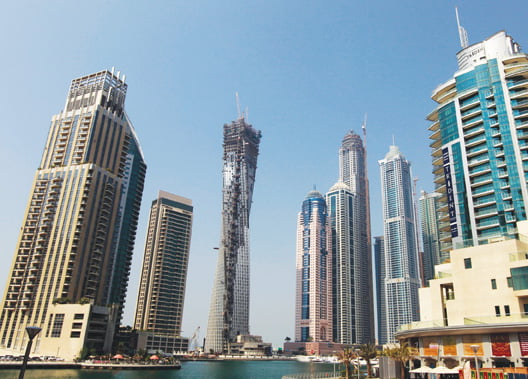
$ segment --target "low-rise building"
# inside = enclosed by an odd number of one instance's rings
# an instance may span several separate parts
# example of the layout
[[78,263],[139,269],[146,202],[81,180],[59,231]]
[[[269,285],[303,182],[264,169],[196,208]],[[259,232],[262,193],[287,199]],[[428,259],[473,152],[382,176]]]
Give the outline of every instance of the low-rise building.
[[429,281],[430,286],[419,290],[420,310],[420,321],[401,327],[395,336],[401,341],[407,341],[412,346],[418,348],[421,364],[429,367],[444,366],[451,368],[461,366],[468,360],[474,367],[475,358],[479,363],[479,367],[528,367],[528,221],[517,222],[518,238],[512,239],[490,240],[488,244],[465,248],[451,251],[450,262],[435,266],[435,278]]
[[263,341],[261,336],[251,335],[238,335],[236,342],[230,344],[230,349],[229,353],[234,355],[255,356],[272,356],[272,344],[264,342]]

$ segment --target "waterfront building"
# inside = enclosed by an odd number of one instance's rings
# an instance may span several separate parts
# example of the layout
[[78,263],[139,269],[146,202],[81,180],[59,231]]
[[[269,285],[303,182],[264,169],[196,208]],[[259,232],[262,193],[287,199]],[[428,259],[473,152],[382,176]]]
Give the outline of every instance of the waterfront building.
[[389,151],[383,159],[379,161],[381,177],[384,236],[384,265],[385,269],[383,283],[385,295],[386,327],[387,338],[388,342],[394,342],[394,334],[399,326],[418,320],[418,289],[421,285],[418,267],[418,257],[413,192],[410,164],[396,146],[392,144]]
[[137,347],[141,349],[171,353],[175,351],[182,351],[182,343],[187,347],[188,342],[182,342],[181,329],[191,237],[193,214],[192,200],[163,191],[160,191],[157,199],[152,202],[149,221],[136,310],[134,328],[146,333],[143,339],[141,334],[137,342],[145,342]]
[[42,158],[34,179],[0,310],[0,347],[22,352],[27,342],[25,326],[42,327],[33,344],[36,355],[58,355],[66,359],[72,359],[84,348],[105,352],[111,349],[113,336],[120,323],[127,286],[146,169],[142,152],[133,127],[124,109],[127,85],[123,76],[111,69],[72,80],[63,111],[53,117]]
[[229,352],[229,344],[235,342],[237,335],[249,335],[249,219],[254,185],[261,132],[254,129],[242,116],[235,121],[224,126],[223,185],[222,220],[222,227],[220,244],[218,252],[218,262],[213,286],[205,347],[205,351],[222,352]]
[[442,195],[438,193],[429,193],[422,191],[419,201],[420,205],[421,237],[422,235],[423,249],[423,267],[422,274],[424,285],[427,285],[428,281],[429,280],[434,278],[434,266],[441,263],[448,258],[448,253],[441,254],[440,249],[440,240],[439,236],[440,232],[438,226],[437,216],[438,212],[438,204],[437,199]]
[[329,237],[328,217],[326,203],[322,194],[314,190],[308,193],[302,205],[302,210],[299,214],[297,228],[296,269],[296,301],[295,324],[295,342],[332,342],[332,263],[329,248],[328,235]]
[[505,240],[477,246],[452,250],[449,262],[435,266],[435,278],[429,281],[430,286],[419,289],[420,313],[420,321],[404,325],[397,334],[397,338],[419,348],[419,357],[422,366],[436,367],[461,368],[468,361],[474,368],[474,360],[477,358],[479,367],[528,367],[528,221],[517,222],[518,238]]
[[326,196],[329,216],[331,252],[332,259],[333,317],[333,341],[342,344],[374,343],[373,295],[372,286],[372,265],[370,235],[370,219],[367,169],[366,164],[366,151],[361,137],[350,130],[344,137],[339,152],[339,181],[329,191]]
[[384,277],[385,279],[385,268],[384,245],[384,236],[374,236],[374,243],[375,280],[376,288],[376,311],[377,321],[376,319],[377,333],[376,338],[377,344],[383,345],[387,343],[386,318],[387,311],[386,311]]
[[450,80],[438,86],[433,92],[432,99],[439,104],[428,116],[430,124],[435,191],[441,195],[437,198],[441,247],[442,252],[491,242],[498,238],[516,238],[516,221],[526,220],[526,206],[528,199],[528,55],[521,52],[518,44],[502,30],[481,42],[468,46],[467,39],[462,43],[462,49],[457,53],[458,69]]

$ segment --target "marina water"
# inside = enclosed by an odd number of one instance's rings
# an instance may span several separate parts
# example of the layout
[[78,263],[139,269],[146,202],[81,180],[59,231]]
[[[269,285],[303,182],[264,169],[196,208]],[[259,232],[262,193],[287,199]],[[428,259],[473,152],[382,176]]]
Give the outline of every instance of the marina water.
[[[334,364],[306,363],[294,361],[183,361],[181,369],[175,370],[76,370],[64,369],[60,370],[28,369],[25,374],[25,379],[46,379],[50,378],[67,379],[108,379],[112,378],[125,379],[151,379],[180,378],[199,379],[203,378],[212,379],[280,379],[286,375],[293,374],[327,372],[331,378],[334,368]],[[0,370],[0,379],[17,378],[19,370]],[[336,373],[341,369],[338,364],[335,367]]]

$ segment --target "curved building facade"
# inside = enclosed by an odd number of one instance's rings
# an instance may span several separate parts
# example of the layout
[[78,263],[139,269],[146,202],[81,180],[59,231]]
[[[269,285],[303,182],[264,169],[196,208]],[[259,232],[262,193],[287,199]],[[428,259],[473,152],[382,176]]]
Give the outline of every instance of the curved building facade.
[[231,343],[236,342],[237,335],[249,335],[249,329],[249,220],[261,134],[241,117],[230,124],[224,124],[223,189],[222,216],[222,232],[218,255],[218,262],[213,287],[205,348],[207,352],[212,351],[216,353],[229,352]]
[[296,309],[295,342],[332,342],[332,263],[329,251],[328,230],[328,217],[326,203],[322,194],[315,190],[308,193],[302,205],[302,210],[298,216],[296,267]]
[[432,122],[430,126],[435,192],[442,195],[438,198],[441,251],[489,243],[498,238],[515,238],[517,231],[515,222],[526,219],[526,203],[528,199],[528,55],[520,52],[520,46],[502,30],[483,41],[464,48],[457,54],[458,68],[453,78],[437,87],[431,97],[439,104],[427,118]]

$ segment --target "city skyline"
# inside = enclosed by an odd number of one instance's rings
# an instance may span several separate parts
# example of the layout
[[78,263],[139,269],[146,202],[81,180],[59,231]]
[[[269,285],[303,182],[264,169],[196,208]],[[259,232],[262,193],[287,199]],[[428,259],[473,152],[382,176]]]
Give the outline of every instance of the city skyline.
[[[144,199],[152,199],[161,187],[193,199],[196,211],[189,265],[188,296],[197,299],[186,303],[182,333],[189,336],[198,325],[205,331],[211,287],[210,279],[214,272],[219,233],[221,197],[221,145],[221,121],[236,118],[235,91],[239,91],[243,105],[249,105],[250,122],[266,130],[252,212],[252,297],[261,299],[251,304],[251,331],[278,345],[288,335],[292,336],[294,282],[292,278],[295,222],[299,200],[314,183],[321,189],[330,188],[335,181],[336,150],[343,133],[350,129],[359,130],[364,113],[369,115],[369,163],[373,236],[382,231],[376,160],[384,154],[392,134],[413,165],[413,173],[420,178],[418,188],[433,192],[427,116],[436,105],[429,99],[433,88],[449,79],[457,66],[453,57],[460,48],[454,12],[455,1],[438,4],[394,4],[388,1],[374,4],[308,4],[294,1],[283,4],[274,1],[250,6],[235,2],[221,6],[210,3],[200,5],[164,2],[156,9],[137,4],[127,8],[127,17],[114,17],[123,12],[123,5],[109,2],[94,10],[87,5],[6,4],[1,37],[8,57],[0,64],[7,77],[0,103],[4,120],[0,133],[1,152],[10,186],[1,188],[1,227],[2,255],[12,257],[33,174],[41,155],[52,109],[58,109],[71,78],[115,66],[125,72],[132,91],[127,97],[127,106],[138,132],[149,168],[145,185]],[[506,6],[469,0],[459,8],[461,20],[468,33],[470,43],[483,40],[503,28],[526,48],[525,2],[515,0]],[[144,201],[141,211],[124,323],[132,323],[149,208]],[[90,14],[95,23],[85,28],[76,28],[82,14]],[[59,65],[50,45],[65,49]],[[8,267],[0,271],[0,282],[5,284]],[[108,43],[109,36],[119,36],[119,44]]]

